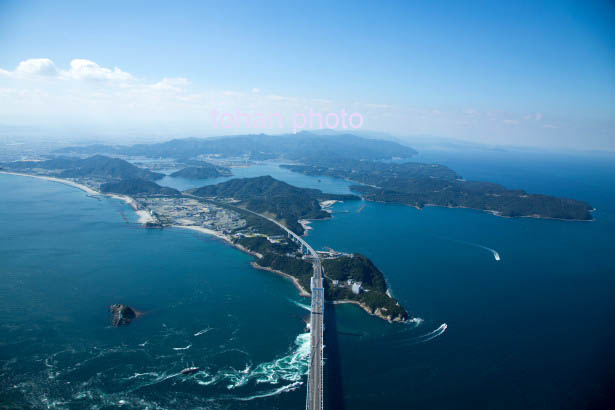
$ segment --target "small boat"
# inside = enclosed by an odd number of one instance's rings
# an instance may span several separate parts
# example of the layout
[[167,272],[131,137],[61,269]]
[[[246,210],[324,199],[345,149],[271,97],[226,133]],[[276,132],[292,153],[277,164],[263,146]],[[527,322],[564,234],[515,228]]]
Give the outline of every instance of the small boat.
[[180,374],[189,375],[193,374],[199,371],[201,369],[198,367],[193,366],[183,369]]

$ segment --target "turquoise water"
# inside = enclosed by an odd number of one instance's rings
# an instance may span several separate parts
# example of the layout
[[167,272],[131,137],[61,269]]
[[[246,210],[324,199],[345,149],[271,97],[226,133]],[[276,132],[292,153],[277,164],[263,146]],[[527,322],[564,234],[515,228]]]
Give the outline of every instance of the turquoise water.
[[[326,408],[366,409],[383,408],[447,409],[547,409],[600,408],[613,396],[607,396],[613,381],[615,289],[612,235],[615,230],[615,169],[611,162],[562,157],[520,158],[502,152],[500,158],[455,156],[433,152],[419,158],[449,164],[466,178],[489,179],[509,186],[585,199],[597,208],[596,221],[588,223],[500,218],[472,210],[429,208],[420,211],[404,206],[361,202],[336,204],[332,220],[315,222],[307,240],[314,246],[367,254],[383,270],[396,297],[422,322],[391,325],[348,304],[326,309]],[[0,239],[0,367],[0,402],[21,406],[87,408],[93,405],[141,408],[304,408],[305,393],[306,310],[296,303],[303,301],[288,280],[249,267],[251,257],[205,236],[177,230],[147,230],[133,223],[136,217],[125,204],[111,199],[94,200],[76,189],[45,181],[0,175],[2,235]],[[240,176],[271,175],[297,185],[346,194],[347,182],[292,174],[271,163],[233,171]],[[109,328],[108,304],[127,303],[147,313],[126,328]],[[165,184],[185,189],[203,182],[165,178]],[[176,373],[193,363],[205,370],[194,376],[181,376]],[[498,251],[500,262],[484,247]]]
[[[71,187],[29,178],[0,175],[0,188],[4,194],[0,203],[0,217],[3,227],[0,243],[1,274],[0,291],[0,402],[19,407],[85,408],[124,404],[138,408],[263,408],[291,408],[304,401],[305,392],[301,390],[307,368],[308,339],[305,330],[306,311],[292,302],[299,300],[291,283],[273,274],[252,269],[249,265],[251,257],[208,237],[181,230],[149,230],[123,220],[122,214],[134,221],[134,214],[125,203],[110,199],[96,200]],[[125,328],[110,328],[109,304],[125,302],[146,314]],[[204,370],[192,376],[177,375],[193,363]],[[291,390],[283,394],[274,394],[281,389]]]

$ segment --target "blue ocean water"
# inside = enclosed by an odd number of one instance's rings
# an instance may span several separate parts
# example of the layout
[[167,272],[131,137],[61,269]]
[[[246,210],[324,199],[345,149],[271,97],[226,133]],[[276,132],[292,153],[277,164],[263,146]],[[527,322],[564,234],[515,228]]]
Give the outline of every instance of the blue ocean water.
[[[615,167],[611,161],[591,158],[496,153],[464,155],[427,151],[418,160],[436,161],[449,165],[467,179],[493,180],[509,187],[585,199],[597,208],[593,223],[500,218],[474,210],[433,208],[419,210],[399,205],[350,202],[335,205],[332,220],[315,221],[307,239],[314,247],[365,253],[383,270],[395,296],[421,321],[405,324],[389,324],[351,305],[328,306],[326,322],[326,408],[367,409],[379,408],[452,409],[559,409],[600,408],[613,398],[615,284],[612,237],[615,230]],[[132,223],[134,216],[125,204],[111,199],[96,200],[75,189],[46,181],[0,175],[0,220],[4,226],[0,242],[0,402],[19,407],[89,408],[93,405],[135,408],[304,408],[305,393],[306,313],[291,283],[277,276],[250,268],[251,257],[207,237],[176,230],[149,230]],[[233,169],[237,176],[270,175],[296,185],[343,193],[349,192],[345,181],[294,174],[271,164]],[[109,328],[108,304],[125,302],[146,313],[127,328]],[[204,183],[167,177],[163,183],[184,189]],[[176,372],[193,363],[205,371],[185,378]],[[502,258],[498,262],[487,248],[496,250]]]

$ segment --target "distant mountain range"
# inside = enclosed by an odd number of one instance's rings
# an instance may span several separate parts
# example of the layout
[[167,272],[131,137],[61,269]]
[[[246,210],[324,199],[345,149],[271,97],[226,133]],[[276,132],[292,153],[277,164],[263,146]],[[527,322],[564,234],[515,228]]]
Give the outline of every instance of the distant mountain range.
[[[398,142],[363,138],[350,134],[323,135],[304,132],[285,136],[251,135],[201,139],[193,138],[172,140],[164,143],[123,146],[96,145],[64,148],[58,152],[75,154],[104,153],[145,156],[156,158],[174,158],[191,165],[199,158],[210,156],[218,158],[242,158],[248,160],[262,160],[277,159],[291,164],[282,166],[292,171],[315,176],[328,176],[357,182],[350,188],[368,200],[400,203],[421,208],[425,206],[465,207],[488,211],[498,215],[514,217],[522,216],[574,220],[592,220],[592,206],[583,201],[529,193],[522,190],[510,190],[493,182],[467,181],[454,171],[443,165],[412,162],[408,160],[417,151]],[[256,184],[253,190],[244,185],[247,180],[232,180],[227,183],[194,191],[199,195],[230,197],[239,199],[256,210],[269,212],[293,219],[311,218],[318,214],[316,197],[284,187],[284,194],[277,200],[295,199],[277,208],[272,202],[272,196],[266,197],[259,193],[266,186],[276,186],[271,181],[251,180],[250,184]],[[62,157],[56,160],[46,161],[44,165],[67,169],[60,176],[101,175],[117,179],[129,178],[156,179],[163,175],[137,168],[121,160],[114,160],[99,155],[83,160],[78,160]],[[194,167],[190,166],[173,175],[191,178],[206,178],[221,175],[221,168],[200,162]],[[298,197],[307,202],[302,206],[297,206]]]
[[20,161],[2,164],[3,167],[17,171],[27,171],[38,170],[54,171],[57,176],[64,178],[95,177],[103,179],[118,180],[130,178],[138,178],[148,180],[157,180],[163,178],[164,174],[154,172],[140,168],[124,160],[117,158],[112,158],[101,155],[95,155],[85,159],[69,157],[60,157],[53,159],[42,161]]
[[118,146],[94,145],[62,148],[55,152],[65,154],[107,154],[174,158],[179,160],[192,159],[199,156],[216,155],[224,157],[239,157],[254,160],[283,159],[299,162],[310,162],[317,159],[333,161],[342,158],[373,161],[390,159],[394,157],[409,158],[418,153],[413,149],[395,142],[362,138],[351,134],[335,135],[317,135],[307,132],[277,136],[263,134],[210,138],[198,138],[176,139],[164,143],[148,144],[139,144],[131,146]]

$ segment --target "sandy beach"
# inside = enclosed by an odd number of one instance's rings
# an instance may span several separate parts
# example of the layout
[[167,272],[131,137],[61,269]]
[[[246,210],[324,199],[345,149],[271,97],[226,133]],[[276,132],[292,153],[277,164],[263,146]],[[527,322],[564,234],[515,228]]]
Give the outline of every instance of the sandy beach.
[[199,232],[208,235],[214,236],[227,242],[232,244],[231,238],[229,236],[225,235],[220,232],[199,226],[191,225],[171,225],[172,228],[176,228],[187,229]]
[[4,174],[29,177],[41,179],[56,182],[75,187],[82,190],[91,195],[100,195],[102,194],[84,185],[68,180],[54,177],[34,175],[4,171],[0,171],[0,173]]
[[155,220],[147,210],[139,210],[136,201],[131,197],[125,195],[113,194],[104,194],[93,189],[87,186],[70,180],[47,176],[39,175],[35,175],[19,173],[3,171],[0,171],[0,173],[10,175],[29,177],[60,183],[80,189],[90,195],[101,196],[105,196],[124,201],[131,206],[139,217],[138,223],[143,224],[150,222],[155,222]]

